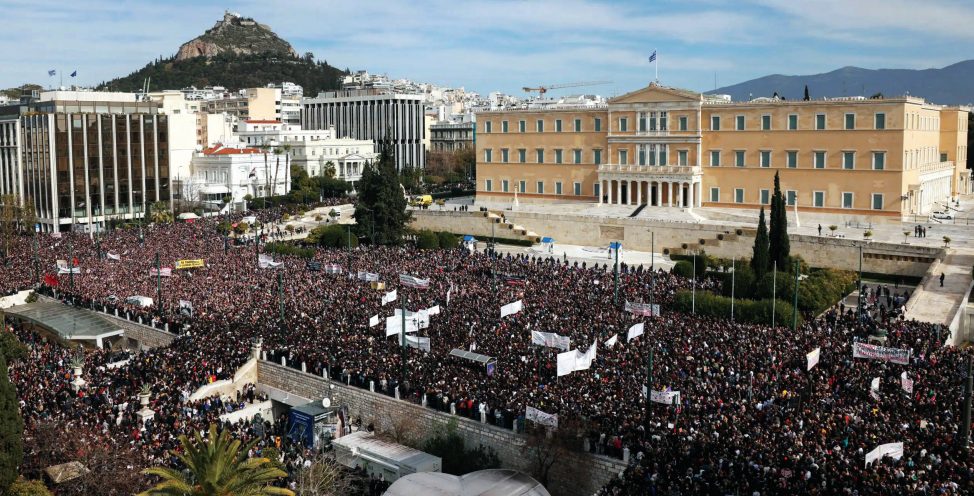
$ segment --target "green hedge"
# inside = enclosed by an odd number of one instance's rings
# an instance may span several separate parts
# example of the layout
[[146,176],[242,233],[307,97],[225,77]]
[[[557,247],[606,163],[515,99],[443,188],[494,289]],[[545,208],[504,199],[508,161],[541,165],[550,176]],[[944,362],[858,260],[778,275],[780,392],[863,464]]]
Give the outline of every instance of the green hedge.
[[306,239],[306,244],[314,244],[325,247],[336,248],[347,248],[350,244],[353,248],[359,245],[358,239],[353,232],[350,237],[347,226],[332,224],[331,225],[321,226],[312,229]]
[[315,248],[303,248],[292,244],[279,242],[272,242],[264,245],[264,252],[285,255],[295,256],[308,259],[313,258],[315,253]]
[[459,237],[451,232],[441,231],[420,230],[415,233],[416,239],[417,247],[421,249],[448,249],[457,247],[459,244]]
[[[775,321],[776,325],[790,326],[793,318],[793,308],[790,303],[780,300],[774,305],[770,299],[758,300],[734,299],[734,313],[735,321],[771,325],[772,307],[774,306]],[[718,295],[705,291],[696,292],[695,314],[729,319],[731,311],[731,298]],[[694,308],[692,291],[682,290],[677,293],[674,303],[675,310],[689,314]],[[803,321],[800,314],[797,319],[800,326]]]
[[440,248],[444,249],[448,249],[455,248],[459,245],[460,241],[459,237],[449,232],[445,231],[441,231],[437,233]]
[[[817,315],[830,308],[855,289],[856,274],[852,272],[839,270],[811,268],[804,264],[800,264],[801,273],[807,277],[799,282],[798,299],[798,310],[803,313]],[[744,298],[757,300],[768,299],[775,293],[779,300],[793,301],[794,291],[794,273],[791,265],[788,271],[782,270],[777,271],[777,282],[772,272],[765,274],[760,280],[756,279],[747,259],[737,260],[734,276],[730,273],[723,273],[722,295],[730,297],[732,289],[732,278],[734,294],[738,298]]]

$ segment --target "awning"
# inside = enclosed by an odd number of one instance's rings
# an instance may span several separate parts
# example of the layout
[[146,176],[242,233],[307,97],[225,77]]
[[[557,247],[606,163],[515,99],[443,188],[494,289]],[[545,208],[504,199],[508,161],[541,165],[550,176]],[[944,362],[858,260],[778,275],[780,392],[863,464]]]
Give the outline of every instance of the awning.
[[477,241],[476,240],[476,238],[474,236],[470,235],[464,235],[463,240],[465,242]]
[[227,194],[231,192],[228,187],[224,185],[215,185],[213,186],[205,186],[200,189],[200,193],[205,194]]
[[199,219],[200,217],[196,214],[192,212],[185,212],[178,215],[178,219],[183,220]]
[[554,243],[555,240],[553,238],[549,237],[543,237],[541,241],[543,243]]

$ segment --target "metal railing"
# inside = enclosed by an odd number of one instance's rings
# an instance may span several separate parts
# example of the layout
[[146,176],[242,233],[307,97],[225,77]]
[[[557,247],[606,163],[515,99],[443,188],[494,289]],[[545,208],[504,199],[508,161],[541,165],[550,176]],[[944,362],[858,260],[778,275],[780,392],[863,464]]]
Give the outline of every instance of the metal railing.
[[702,172],[700,167],[696,166],[662,165],[664,166],[637,165],[603,164],[598,166],[598,172],[617,172],[638,173],[661,174],[688,174],[686,175],[699,174]]

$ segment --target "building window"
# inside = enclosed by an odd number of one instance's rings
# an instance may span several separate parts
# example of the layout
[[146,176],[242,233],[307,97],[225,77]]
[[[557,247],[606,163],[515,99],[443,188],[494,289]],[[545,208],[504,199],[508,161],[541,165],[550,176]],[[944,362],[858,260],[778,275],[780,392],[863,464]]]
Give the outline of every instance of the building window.
[[562,164],[563,162],[563,150],[559,149],[555,149],[555,163],[558,164]]
[[771,167],[771,151],[764,150],[760,152],[760,166],[763,168],[767,168]]
[[826,118],[825,114],[816,114],[816,130],[824,130],[826,127]]
[[581,191],[581,183],[577,182],[573,182],[573,192],[575,196],[581,196],[582,192]]
[[826,152],[822,151],[815,151],[814,154],[814,167],[817,169],[822,169],[826,168]]
[[622,132],[627,132],[628,130],[628,119],[626,118],[620,118],[619,121],[619,131]]
[[847,151],[843,153],[843,168],[847,170],[853,170],[855,165],[855,152]]
[[720,165],[720,151],[716,150],[712,150],[710,153],[710,165],[713,167],[719,167]]
[[798,152],[793,150],[786,152],[787,160],[786,164],[788,168],[797,168],[797,160]]
[[745,190],[741,188],[737,188],[736,190],[735,188],[735,203],[744,203],[744,198]]
[[595,149],[594,151],[593,149],[594,159],[594,164],[599,166],[602,162],[601,157],[602,159],[602,150],[600,149]]
[[884,206],[884,195],[879,193],[872,193],[872,210],[883,210]]
[[542,149],[536,149],[536,153],[537,163],[539,164],[543,164],[544,162],[544,150]]
[[683,166],[687,166],[688,164],[688,151],[686,150],[679,150],[678,153],[678,165]]
[[760,192],[760,202],[762,205],[766,205],[770,203],[770,190],[768,189],[761,189]]
[[599,118],[595,118],[594,121],[594,131],[597,132],[601,132],[601,119]]
[[639,116],[638,123],[638,130],[641,132],[645,132],[647,129],[647,125],[646,127],[647,121],[645,116],[642,112]]
[[940,156],[940,162],[944,162],[948,161],[948,154],[946,153],[941,153]]
[[793,190],[789,190],[786,193],[787,206],[792,206],[796,205],[797,201],[797,191]]
[[661,111],[659,114],[659,130],[663,131],[667,131],[668,121],[668,111]]
[[489,163],[492,162],[492,149],[485,149],[484,154],[485,152],[485,159],[484,157],[485,162]]
[[763,115],[761,120],[762,130],[771,130],[771,116],[769,115]]
[[593,196],[597,197],[597,198],[601,196],[601,193],[600,184],[598,181],[593,184]]
[[885,158],[886,152],[873,152],[873,170],[885,170]]
[[557,195],[561,195],[563,194],[562,187],[562,182],[559,181],[555,183],[556,189],[555,194]]
[[526,149],[518,149],[517,151],[518,155],[518,159],[519,163],[526,163]]
[[711,116],[711,130],[714,131],[719,131],[720,129],[720,116]]
[[509,161],[509,150],[505,148],[506,149],[501,149],[502,161],[504,163],[508,163]]
[[492,191],[492,180],[488,179],[486,180],[485,181],[485,191],[490,192]]
[[735,152],[735,166],[738,167],[744,167],[745,165],[745,151],[739,150]]
[[682,131],[687,131],[688,127],[688,120],[687,116],[680,116],[679,119],[679,130]]
[[520,180],[518,186],[519,187],[518,192],[521,193],[525,193],[526,191],[526,181],[522,180]]
[[544,182],[542,181],[537,181],[536,186],[536,192],[539,194],[544,194]]
[[502,192],[506,193],[509,192],[509,181],[507,180],[502,180]]
[[536,132],[541,133],[545,132],[544,131],[544,122],[541,118],[536,121]]
[[576,164],[581,164],[582,162],[582,150],[580,149],[577,149],[573,150],[573,163]]
[[619,161],[619,165],[627,165],[628,163],[628,155],[627,150],[618,150]]
[[580,119],[574,119],[574,131],[577,132],[581,132],[582,130],[582,120]]
[[711,187],[710,192],[710,201],[716,203],[720,201],[719,187]]
[[791,130],[797,130],[798,128],[798,115],[796,114],[792,114],[788,115],[788,129]]
[[813,201],[815,207],[824,207],[825,191],[814,191],[813,194]]
[[490,121],[485,121],[485,133],[491,133],[492,131],[492,122]]
[[502,133],[508,133],[508,124],[509,124],[507,120],[505,120],[501,122],[502,126]]
[[875,113],[874,125],[875,129],[880,130],[884,130],[886,124],[885,113]]
[[851,192],[842,192],[842,208],[849,209],[853,208],[854,202],[854,194]]
[[518,130],[521,134],[526,132],[526,121],[522,120],[520,120],[518,124]]
[[845,113],[844,124],[846,130],[855,130],[855,113]]
[[555,122],[555,131],[560,133],[561,132],[563,131],[562,126],[562,121],[561,119],[557,119]]
[[736,130],[740,131],[745,129],[745,116],[743,115],[738,115],[735,119],[735,126]]
[[663,166],[667,165],[667,153],[668,145],[658,145],[659,155],[659,165]]

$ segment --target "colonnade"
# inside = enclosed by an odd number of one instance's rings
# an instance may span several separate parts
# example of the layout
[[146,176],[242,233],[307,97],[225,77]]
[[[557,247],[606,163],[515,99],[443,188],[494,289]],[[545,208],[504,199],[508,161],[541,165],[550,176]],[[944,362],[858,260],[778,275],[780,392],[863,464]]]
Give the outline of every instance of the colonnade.
[[600,181],[599,204],[606,203],[616,205],[644,205],[660,207],[674,207],[689,208],[702,206],[701,182],[690,181],[636,180],[622,179],[618,180],[604,179]]

